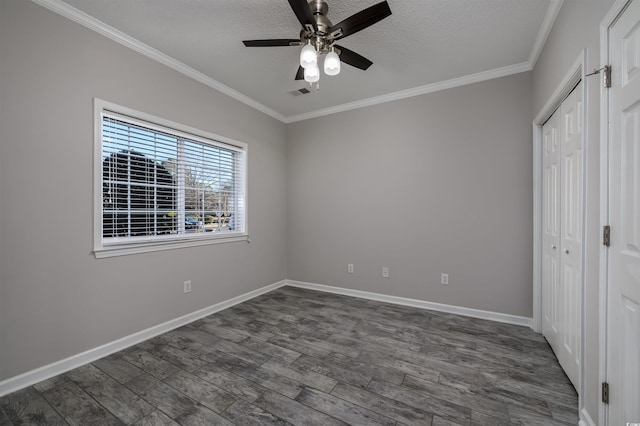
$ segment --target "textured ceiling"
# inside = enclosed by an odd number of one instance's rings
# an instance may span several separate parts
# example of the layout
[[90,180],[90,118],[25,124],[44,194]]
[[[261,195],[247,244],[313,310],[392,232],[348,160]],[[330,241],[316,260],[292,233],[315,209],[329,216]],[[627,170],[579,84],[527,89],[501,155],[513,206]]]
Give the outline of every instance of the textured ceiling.
[[[531,67],[559,8],[560,0],[388,0],[392,15],[367,29],[343,39],[339,43],[373,61],[373,65],[365,72],[343,64],[341,74],[332,78],[321,73],[320,90],[303,96],[293,96],[290,91],[308,86],[306,82],[294,80],[298,64],[299,47],[247,48],[241,40],[275,38],[298,38],[300,25],[286,0],[98,0],[61,0],[71,6],[261,104],[276,117],[289,121],[348,104],[472,75],[502,69],[524,70]],[[329,0],[328,18],[335,23],[381,0]],[[51,3],[60,0],[44,0],[39,3]]]

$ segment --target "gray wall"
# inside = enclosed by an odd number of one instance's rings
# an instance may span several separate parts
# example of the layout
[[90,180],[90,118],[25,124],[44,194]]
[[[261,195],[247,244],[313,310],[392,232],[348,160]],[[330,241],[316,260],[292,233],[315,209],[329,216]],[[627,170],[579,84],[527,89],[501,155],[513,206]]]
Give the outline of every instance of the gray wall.
[[[1,0],[0,5],[0,177],[0,380],[81,352],[285,278],[286,273],[285,224],[286,132],[285,125],[35,4],[24,0]],[[249,143],[249,212],[251,243],[233,243],[97,260],[92,255],[92,226],[93,96],[184,124]],[[182,281],[192,279],[193,289],[187,296],[182,293]]]
[[[292,124],[288,128],[288,279],[303,281],[530,317],[532,313],[532,192],[531,73],[524,73],[498,79]],[[449,273],[449,286],[440,285],[440,273]],[[390,278],[381,278],[381,266],[390,267]],[[355,274],[347,274],[347,263],[355,264]]]
[[[526,316],[531,316],[531,177],[531,123],[582,49],[588,49],[588,69],[599,67],[598,24],[615,0],[566,0],[533,73],[527,73],[289,125],[283,124],[32,3],[20,0],[1,0],[0,9],[0,261],[0,380],[10,377],[285,278]],[[236,243],[98,260],[92,257],[92,97],[96,97],[249,143],[249,195],[251,244]],[[599,78],[588,80],[587,185],[587,312],[585,407],[593,419],[598,419],[598,250]],[[185,297],[180,289],[185,278],[193,280],[193,292]],[[441,271],[451,274],[449,287],[439,285]],[[391,278],[382,279],[380,267],[390,266]],[[355,263],[355,275],[346,274],[346,263]]]
[[[599,134],[601,77],[588,77],[586,84],[588,97],[585,103],[588,115],[586,137],[587,172],[586,179],[587,195],[586,199],[587,219],[585,224],[586,234],[585,246],[586,252],[585,290],[586,294],[585,319],[585,349],[584,358],[585,384],[583,396],[584,407],[594,421],[598,422],[600,393],[599,366],[599,247],[600,236],[599,217],[599,153],[600,147]],[[586,49],[588,58],[586,67],[588,71],[600,67],[600,58],[599,25],[615,0],[565,0],[549,38],[533,72],[533,116],[537,115],[578,56]]]

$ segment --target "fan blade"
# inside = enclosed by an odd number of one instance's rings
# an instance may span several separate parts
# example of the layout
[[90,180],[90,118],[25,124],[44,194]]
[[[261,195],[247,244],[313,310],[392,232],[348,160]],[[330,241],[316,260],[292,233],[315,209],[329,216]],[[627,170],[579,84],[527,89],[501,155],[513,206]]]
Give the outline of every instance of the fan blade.
[[379,3],[353,15],[337,24],[332,26],[329,30],[329,34],[334,35],[334,39],[337,40],[346,37],[366,28],[391,15],[391,11],[387,2],[388,1],[384,1]]
[[340,50],[339,58],[343,62],[350,65],[363,70],[367,70],[372,64],[372,62],[359,54],[344,47],[337,45],[335,47]]
[[303,80],[304,78],[304,68],[301,66],[300,65],[296,73],[295,80]]
[[248,40],[242,41],[246,47],[263,47],[284,46],[292,46],[301,45],[301,41],[298,39],[267,39],[263,40]]
[[313,13],[306,0],[289,0],[289,3],[292,9],[299,21],[303,28],[307,29],[307,26],[311,25],[316,32],[318,29],[316,22],[314,18]]

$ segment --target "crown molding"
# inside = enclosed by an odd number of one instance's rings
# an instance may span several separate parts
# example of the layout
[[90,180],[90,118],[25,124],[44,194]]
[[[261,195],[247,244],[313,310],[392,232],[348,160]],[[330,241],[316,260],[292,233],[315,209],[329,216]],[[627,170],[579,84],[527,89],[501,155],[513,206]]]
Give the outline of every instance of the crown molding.
[[531,71],[533,67],[527,62],[511,65],[491,70],[426,85],[404,90],[332,107],[301,114],[290,116],[285,119],[285,123],[291,123],[295,122],[365,107],[435,92],[511,75],[524,72]]
[[542,51],[555,22],[564,0],[550,0],[550,4],[548,8],[530,54],[528,62],[533,70],[539,57]]
[[278,120],[284,122],[285,116],[270,108],[235,90],[171,57],[124,33],[89,15],[59,0],[32,0],[33,2],[46,8],[81,25],[166,66],[245,104]]
[[291,123],[332,114],[379,104],[392,101],[430,93],[510,75],[533,70],[554,24],[564,0],[551,0],[527,61],[508,66],[427,85],[349,103],[301,114],[286,117],[285,123]]
[[551,0],[541,27],[529,56],[528,61],[491,70],[400,91],[296,115],[286,116],[272,109],[202,73],[126,34],[60,0],[31,0],[35,3],[48,9],[160,63],[278,120],[287,124],[328,115],[435,92],[532,70],[542,50],[562,5],[563,0]]

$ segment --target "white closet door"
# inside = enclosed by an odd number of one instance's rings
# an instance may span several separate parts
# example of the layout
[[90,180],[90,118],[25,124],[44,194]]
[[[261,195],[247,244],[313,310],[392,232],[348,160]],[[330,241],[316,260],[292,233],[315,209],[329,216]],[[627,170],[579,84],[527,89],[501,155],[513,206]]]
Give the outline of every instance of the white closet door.
[[609,413],[609,425],[621,425],[640,422],[640,0],[634,0],[611,28],[609,42],[613,81],[610,91],[609,166],[609,214],[611,230],[611,245],[609,249],[608,290],[607,375],[610,396]]
[[556,353],[558,360],[575,387],[579,390],[580,352],[581,326],[580,322],[582,277],[581,270],[582,239],[583,191],[582,185],[583,179],[582,83],[580,83],[563,102],[560,108],[562,173],[561,206],[560,276],[562,320],[560,344]]
[[543,126],[543,212],[542,216],[543,222],[543,234],[542,243],[543,247],[542,314],[542,333],[555,351],[559,341],[559,332],[560,304],[558,298],[560,293],[559,280],[560,246],[560,169],[559,165],[560,157],[559,128],[558,117],[560,113],[558,109],[553,115]]
[[582,94],[582,83],[579,83],[547,122],[543,126],[543,221],[542,322],[543,334],[553,349],[561,365],[574,386],[579,389],[581,326],[580,320],[581,308],[581,291],[582,215],[583,211],[582,188],[583,175]]

